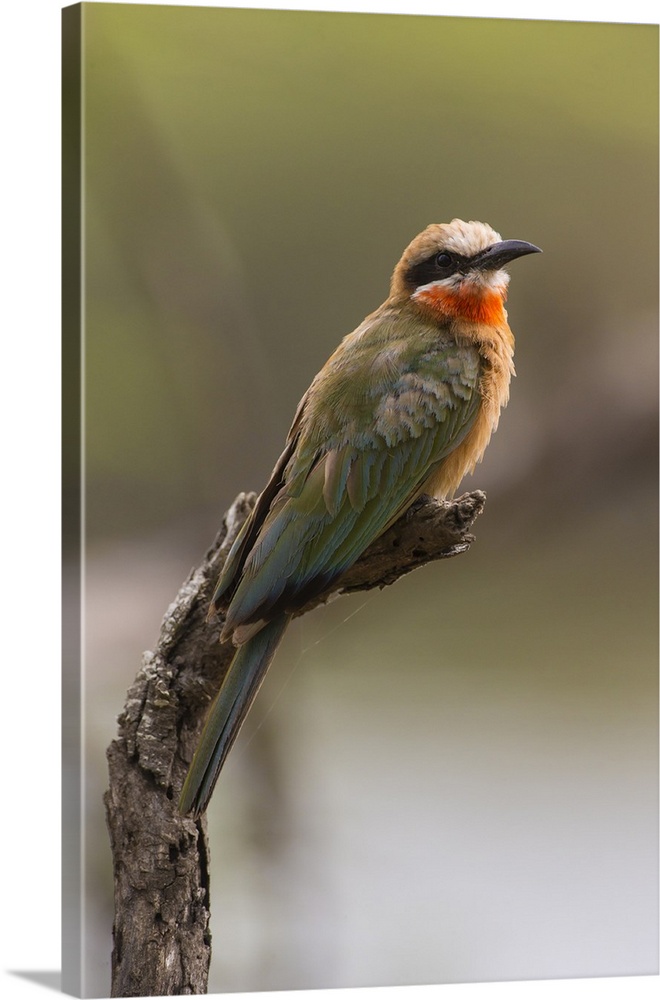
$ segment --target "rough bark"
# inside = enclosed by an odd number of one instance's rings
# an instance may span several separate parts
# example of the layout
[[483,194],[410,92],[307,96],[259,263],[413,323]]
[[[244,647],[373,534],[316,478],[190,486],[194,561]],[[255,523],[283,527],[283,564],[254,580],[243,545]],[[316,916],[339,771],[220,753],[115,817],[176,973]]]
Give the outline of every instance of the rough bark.
[[[220,532],[199,568],[192,573],[165,614],[156,650],[144,653],[143,662],[118,721],[118,735],[108,749],[109,785],[105,801],[113,857],[115,892],[114,946],[112,960],[112,997],[205,994],[211,951],[208,847],[205,816],[197,822],[179,815],[175,805],[208,708],[232,659],[233,645],[217,641],[223,623],[222,614],[207,622],[206,615],[213,587],[232,541],[255,503],[256,494],[240,494],[226,515]],[[443,504],[424,496],[372,546],[335,586],[299,611],[300,615],[340,593],[384,587],[422,564],[466,552],[474,538],[468,531],[485,504],[485,494],[477,491]]]

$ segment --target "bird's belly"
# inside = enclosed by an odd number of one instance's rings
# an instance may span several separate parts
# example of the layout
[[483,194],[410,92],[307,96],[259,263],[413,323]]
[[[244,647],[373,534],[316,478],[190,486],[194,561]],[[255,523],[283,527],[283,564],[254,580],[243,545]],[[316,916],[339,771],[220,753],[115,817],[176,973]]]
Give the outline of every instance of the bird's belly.
[[423,489],[424,493],[431,495],[440,500],[452,495],[457,489],[465,475],[472,472],[482,457],[497,423],[497,415],[482,405],[472,427],[460,445],[446,457],[428,478]]

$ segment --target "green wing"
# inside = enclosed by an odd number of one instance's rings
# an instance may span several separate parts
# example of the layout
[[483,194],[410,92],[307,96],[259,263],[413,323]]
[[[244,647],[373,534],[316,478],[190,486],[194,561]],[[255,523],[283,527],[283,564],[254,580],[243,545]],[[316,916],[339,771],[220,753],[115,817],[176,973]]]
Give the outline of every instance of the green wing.
[[410,338],[389,345],[344,341],[346,348],[338,351],[317,377],[299,406],[285,449],[268,484],[231,551],[213,600],[230,597],[224,634],[240,628],[240,641],[277,614],[294,611],[340,576],[383,531],[413,502],[431,473],[460,442],[471,427],[479,407],[479,356],[477,350],[440,338],[436,327],[426,341],[410,345]]

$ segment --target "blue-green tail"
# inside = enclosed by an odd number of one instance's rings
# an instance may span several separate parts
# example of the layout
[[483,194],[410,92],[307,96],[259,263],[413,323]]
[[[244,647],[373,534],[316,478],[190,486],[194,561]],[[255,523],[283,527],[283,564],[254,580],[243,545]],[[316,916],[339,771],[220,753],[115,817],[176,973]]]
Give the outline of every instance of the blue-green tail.
[[221,769],[260,686],[290,619],[288,615],[280,615],[264,627],[237,650],[220,690],[211,707],[200,740],[184,783],[179,802],[179,811],[185,815],[189,813],[196,817],[205,811]]

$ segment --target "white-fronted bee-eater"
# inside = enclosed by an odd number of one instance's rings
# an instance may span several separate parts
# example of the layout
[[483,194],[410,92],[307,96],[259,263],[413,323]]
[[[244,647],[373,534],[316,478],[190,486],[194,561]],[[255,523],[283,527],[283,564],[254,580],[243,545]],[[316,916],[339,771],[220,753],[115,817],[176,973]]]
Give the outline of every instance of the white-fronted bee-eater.
[[217,697],[213,702],[180,796],[179,811],[196,816],[205,810],[222,767],[293,613],[338,579],[422,493],[441,499],[450,496],[482,457],[508,398],[513,368],[514,337],[508,325],[505,304],[509,276],[503,267],[518,257],[540,251],[528,241],[504,240],[486,223],[455,221],[431,225],[410,243],[394,270],[388,299],[344,339],[314,379],[298,406],[284,449],[267,484],[230,551],[212,599],[210,613],[227,608],[221,641],[231,640],[238,648]]

